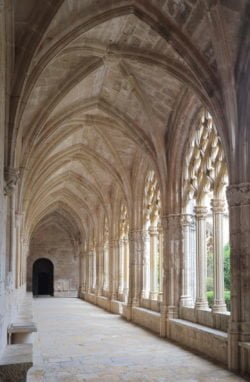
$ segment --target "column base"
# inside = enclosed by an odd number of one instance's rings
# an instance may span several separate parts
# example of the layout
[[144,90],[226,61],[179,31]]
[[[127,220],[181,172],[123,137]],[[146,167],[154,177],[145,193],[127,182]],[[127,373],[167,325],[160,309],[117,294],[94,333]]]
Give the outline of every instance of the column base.
[[193,299],[189,296],[181,296],[180,299],[180,306],[183,307],[193,307],[194,305]]
[[158,298],[158,292],[150,292],[149,295],[150,300],[157,300]]
[[118,295],[123,295],[124,291],[124,288],[120,287],[119,289],[118,287]]
[[145,290],[142,290],[142,294],[141,295],[143,299],[148,299],[149,297],[149,291]]
[[139,307],[139,299],[136,297],[134,297],[132,301],[132,307]]
[[118,300],[118,297],[117,292],[112,292],[111,296],[111,300],[116,300],[114,301]]
[[100,288],[98,288],[97,293],[98,298],[100,296],[102,296],[102,289]]
[[223,302],[219,303],[215,303],[212,307],[212,312],[215,313],[223,313],[227,312],[227,307],[225,303]]
[[239,348],[240,328],[240,323],[236,322],[229,321],[228,340],[228,366],[229,370],[231,370],[237,373],[240,369],[240,355]]
[[158,292],[158,297],[157,298],[159,303],[160,301],[160,304],[163,300],[163,293],[161,292],[159,294]]
[[122,293],[125,297],[128,296],[128,288],[124,288],[122,292]]
[[165,337],[166,335],[166,326],[167,312],[167,308],[166,306],[162,306],[161,308],[160,327],[160,337]]
[[199,300],[195,302],[195,309],[198,310],[209,310],[208,302],[205,300]]

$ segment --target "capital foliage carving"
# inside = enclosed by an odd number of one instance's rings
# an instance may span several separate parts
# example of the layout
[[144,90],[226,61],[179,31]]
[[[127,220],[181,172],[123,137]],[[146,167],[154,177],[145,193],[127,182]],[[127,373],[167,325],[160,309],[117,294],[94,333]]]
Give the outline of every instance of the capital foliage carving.
[[182,214],[181,217],[181,223],[182,227],[190,227],[193,223],[193,215],[189,214]]
[[223,213],[225,209],[225,204],[224,200],[218,199],[212,199],[211,201],[211,205],[213,212],[218,213]]
[[228,187],[227,192],[227,198],[229,206],[232,207],[244,205],[250,205],[250,183],[239,183],[241,184],[232,185]]
[[208,210],[207,211],[207,207],[201,206],[196,206],[194,209],[196,217],[198,218],[196,219],[202,219],[206,218]]
[[5,185],[4,190],[4,194],[7,195],[11,195],[14,191],[19,179],[20,175],[20,171],[19,169],[11,168],[5,168],[4,173]]

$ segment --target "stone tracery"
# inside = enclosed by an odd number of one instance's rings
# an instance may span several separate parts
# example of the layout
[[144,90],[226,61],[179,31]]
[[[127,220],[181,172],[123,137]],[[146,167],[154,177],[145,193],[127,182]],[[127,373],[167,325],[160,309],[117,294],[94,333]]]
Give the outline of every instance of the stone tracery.
[[[214,264],[213,269],[214,297],[213,312],[223,312],[226,308],[224,297],[224,273],[223,269],[224,255],[225,235],[227,237],[225,222],[225,215],[226,199],[225,188],[228,182],[227,166],[221,141],[218,135],[211,116],[206,112],[203,111],[193,134],[188,144],[183,179],[183,209],[185,214],[191,214],[183,232],[184,238],[184,256],[186,257],[184,270],[185,276],[185,287],[183,291],[183,304],[192,305],[192,299],[195,300],[195,305],[197,309],[208,309],[207,294],[207,257],[209,250],[213,255],[213,260]],[[196,257],[196,285],[191,286],[191,280],[190,273],[194,276],[192,268],[194,268],[194,254]],[[194,242],[194,235],[192,234],[191,225],[194,217],[196,221],[196,246]],[[209,211],[211,206],[211,214]],[[187,217],[183,218],[187,221]],[[196,247],[195,251],[192,249]]]

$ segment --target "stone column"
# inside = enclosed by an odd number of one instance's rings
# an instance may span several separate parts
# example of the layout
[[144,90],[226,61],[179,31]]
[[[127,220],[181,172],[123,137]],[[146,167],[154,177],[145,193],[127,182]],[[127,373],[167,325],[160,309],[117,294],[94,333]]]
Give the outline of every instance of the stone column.
[[113,298],[113,270],[114,272],[113,265],[113,244],[112,240],[109,241],[108,252],[108,267],[109,265],[108,274],[108,296],[109,300],[112,300]]
[[224,257],[223,234],[224,206],[225,206],[224,200],[214,199],[211,202],[213,217],[213,241],[214,271],[214,302],[212,308],[213,312],[224,312],[227,310],[224,298]]
[[196,280],[197,276],[196,269],[196,220],[192,214],[192,220],[190,230],[190,243],[191,263],[190,265],[191,269],[191,279],[190,281],[191,295],[193,303],[194,303],[196,296]]
[[159,253],[159,286],[158,301],[161,302],[162,302],[163,292],[163,230],[161,225],[159,223],[158,226],[158,235]]
[[160,334],[162,337],[170,335],[169,319],[177,318],[178,306],[180,295],[180,272],[181,244],[182,240],[180,218],[180,214],[170,214],[161,218],[163,233],[163,300],[161,306],[161,311]]
[[157,277],[158,279],[157,259],[158,245],[158,233],[157,226],[155,226],[151,225],[149,229],[150,243],[150,292],[149,296],[151,300],[156,300],[158,296],[158,282]]
[[129,246],[127,234],[123,239],[124,258],[124,288],[123,292],[125,300],[126,301],[128,296],[129,280]]
[[197,277],[196,282],[196,295],[195,308],[199,310],[204,310],[208,309],[208,303],[206,295],[207,268],[207,259],[206,236],[206,224],[207,208],[202,206],[195,206],[196,223],[197,221],[196,230],[196,273]]
[[96,261],[96,248],[94,248],[92,254],[92,266],[93,270],[92,275],[93,275],[92,282],[92,289],[95,290],[96,288],[96,264],[97,266]]
[[192,260],[191,245],[191,227],[193,220],[192,215],[188,214],[182,214],[181,219],[182,230],[183,240],[182,263],[182,290],[180,300],[180,306],[193,306],[193,302],[191,294],[191,264]]
[[119,275],[118,277],[119,267],[119,240],[115,239],[113,239],[110,246],[110,257],[111,261],[110,268],[111,274],[110,272],[111,298],[113,300],[117,300],[118,296],[118,281]]
[[149,298],[150,284],[150,239],[149,235],[148,230],[144,230],[142,234],[142,242],[143,246],[142,249],[143,253],[142,254],[143,274],[143,281],[142,294],[142,298],[148,299]]
[[130,265],[129,270],[129,289],[127,305],[127,319],[130,320],[132,319],[132,307],[139,306],[140,301],[141,289],[141,265],[142,263],[141,258],[142,254],[141,247],[140,238],[142,231],[134,229],[129,231],[129,261]]
[[[82,266],[82,270],[81,275],[82,273],[81,286],[81,292],[82,294],[86,292],[86,284],[87,276],[86,267],[87,269],[86,262],[86,252],[83,247],[83,249],[81,255],[82,261],[81,259]],[[82,297],[84,297],[83,295]]]
[[124,240],[122,237],[119,241],[119,266],[118,277],[119,275],[118,284],[118,295],[123,295],[124,289],[124,257],[125,259],[124,252]]
[[89,250],[88,255],[88,272],[89,276],[88,283],[88,293],[90,293],[92,292],[93,280],[93,250],[91,250],[93,249]]
[[20,272],[21,270],[20,277],[20,281],[21,285],[25,282],[27,282],[27,259],[29,255],[29,240],[25,238],[23,238],[22,242],[21,257]]
[[21,227],[22,213],[16,213],[16,270],[15,283],[15,287],[17,288],[22,285],[22,259],[21,254],[22,256],[21,239]]
[[79,254],[80,261],[79,266],[80,264],[80,270],[79,275],[80,273],[79,288],[79,295],[80,299],[82,297],[82,293],[84,293],[84,281],[85,277],[84,270],[85,272],[84,259],[84,252],[83,248],[81,248]]
[[98,268],[97,277],[97,290],[96,292],[97,296],[101,296],[102,295],[103,279],[104,274],[103,269],[103,247],[102,245],[98,245],[97,250],[97,270]]
[[227,197],[229,205],[230,229],[231,265],[231,313],[228,332],[229,336],[229,340],[228,347],[229,351],[228,358],[228,365],[231,370],[239,370],[244,371],[245,363],[245,349],[239,346],[239,343],[246,342],[250,343],[250,183],[243,183],[239,184],[228,186]]
[[108,290],[109,286],[109,258],[108,243],[105,243],[104,246],[104,263],[103,270],[104,274],[103,281],[103,290],[106,291]]
[[8,261],[6,268],[7,273],[11,271],[11,279],[13,276],[15,271],[14,266],[15,268],[15,246],[16,242],[15,231],[15,192],[16,188],[20,175],[19,169],[11,168],[4,168],[4,176],[5,182],[4,193],[7,198],[7,224],[6,222],[7,228],[7,232],[6,249]]

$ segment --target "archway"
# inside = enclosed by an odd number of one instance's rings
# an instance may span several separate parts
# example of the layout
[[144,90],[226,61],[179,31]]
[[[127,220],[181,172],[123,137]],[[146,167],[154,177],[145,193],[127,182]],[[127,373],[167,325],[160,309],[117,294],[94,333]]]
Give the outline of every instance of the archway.
[[45,258],[41,258],[41,259],[36,260],[33,265],[33,272],[32,285],[33,295],[37,296],[38,295],[52,295],[53,297],[54,289],[53,285],[54,279],[54,268],[53,264],[50,260]]

